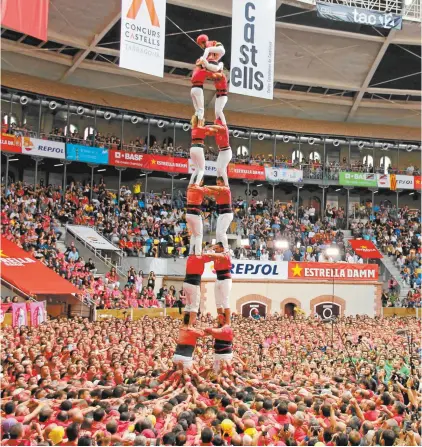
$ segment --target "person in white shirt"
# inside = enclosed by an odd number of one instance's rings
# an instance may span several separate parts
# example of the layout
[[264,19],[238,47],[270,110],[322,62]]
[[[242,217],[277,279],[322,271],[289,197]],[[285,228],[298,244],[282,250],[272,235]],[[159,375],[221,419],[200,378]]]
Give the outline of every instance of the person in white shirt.
[[268,252],[264,249],[263,249],[260,256],[260,260],[263,261],[268,261],[269,257]]
[[316,222],[315,221],[315,213],[316,211],[314,207],[312,206],[311,206],[308,211],[309,214],[309,218],[312,223]]

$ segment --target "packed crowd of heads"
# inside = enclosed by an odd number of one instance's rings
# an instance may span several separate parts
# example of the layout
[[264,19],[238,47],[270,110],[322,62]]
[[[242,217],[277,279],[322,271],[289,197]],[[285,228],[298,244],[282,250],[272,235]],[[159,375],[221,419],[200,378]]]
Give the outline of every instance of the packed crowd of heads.
[[[49,321],[36,328],[6,328],[1,335],[2,445],[9,445],[339,445],[419,445],[421,432],[420,412],[421,408],[419,321],[413,318],[383,320],[364,316],[341,318],[333,324],[313,318],[298,317],[294,319],[275,315],[257,319],[232,316],[235,358],[232,364],[223,364],[220,374],[213,373],[213,343],[209,337],[199,339],[191,372],[175,369],[172,362],[180,321],[167,318],[153,320],[146,317],[136,321],[114,319],[91,322],[82,319]],[[209,315],[201,315],[198,327],[208,327],[214,323]],[[406,334],[413,338],[406,344]]]

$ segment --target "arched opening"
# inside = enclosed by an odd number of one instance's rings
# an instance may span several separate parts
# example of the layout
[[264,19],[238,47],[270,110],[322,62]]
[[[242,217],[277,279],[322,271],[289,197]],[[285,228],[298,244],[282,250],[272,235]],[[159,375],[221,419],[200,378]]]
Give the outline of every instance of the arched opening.
[[383,171],[384,175],[388,173],[388,170],[391,166],[391,161],[390,157],[386,156],[382,156],[380,160],[380,167]]
[[292,303],[286,303],[284,307],[284,315],[290,317],[295,315],[296,304]]
[[[76,132],[78,132],[78,128],[75,125],[71,124],[70,123],[69,127],[70,135],[72,135]],[[68,127],[68,126],[65,126],[64,131],[64,135],[66,135],[67,137]]]
[[317,162],[321,162],[321,157],[319,153],[320,152],[314,151],[313,150],[310,154],[310,157],[309,157],[311,161]]
[[94,127],[90,126],[89,126],[85,128],[84,133],[84,140],[92,139],[97,133]]
[[163,143],[162,145],[164,149],[168,149],[169,150],[173,148],[173,144],[174,142],[172,137],[168,136],[169,137],[164,138]]
[[304,157],[302,151],[298,150],[294,150],[292,153],[292,162],[295,163],[300,163]]
[[261,317],[266,317],[267,307],[265,304],[258,302],[249,302],[242,305],[242,316],[245,318],[251,317],[257,310]]
[[363,164],[368,167],[372,167],[374,166],[374,162],[373,157],[372,155],[365,155],[363,159]]
[[242,146],[238,146],[236,151],[236,155],[242,157],[248,156],[249,152],[248,148],[246,146],[240,145]]

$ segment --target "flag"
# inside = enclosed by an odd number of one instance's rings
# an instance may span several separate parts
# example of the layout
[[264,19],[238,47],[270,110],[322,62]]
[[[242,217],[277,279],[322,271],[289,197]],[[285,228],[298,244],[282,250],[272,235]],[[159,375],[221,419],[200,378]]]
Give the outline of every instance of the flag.
[[371,241],[363,240],[349,240],[350,245],[355,252],[357,254],[364,259],[380,259],[383,257],[382,255]]

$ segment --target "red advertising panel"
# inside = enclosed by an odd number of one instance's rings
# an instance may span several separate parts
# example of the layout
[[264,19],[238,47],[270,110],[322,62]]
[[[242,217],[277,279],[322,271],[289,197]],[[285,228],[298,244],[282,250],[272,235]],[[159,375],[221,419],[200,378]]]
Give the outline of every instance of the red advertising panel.
[[22,153],[22,147],[21,138],[16,136],[4,133],[2,133],[1,136],[1,151],[17,153]]
[[383,257],[382,255],[371,241],[361,240],[348,240],[352,248],[358,255],[364,259],[380,259]]
[[141,154],[124,151],[112,150],[109,153],[109,164],[115,166],[146,170],[161,171],[175,173],[188,174],[189,160],[184,158],[149,154]]
[[262,181],[266,179],[265,172],[265,167],[261,166],[248,165],[242,164],[229,164],[228,171],[228,175],[230,178],[243,179],[254,180],[258,180]]
[[319,280],[352,281],[369,281],[378,280],[378,266],[373,264],[352,264],[344,263],[294,262],[289,262],[288,275],[288,279],[307,280]]
[[48,17],[49,7],[49,0],[2,0],[1,11],[1,25],[34,37],[43,41],[47,40]]
[[414,187],[416,190],[420,190],[422,189],[421,186],[421,176],[415,176],[414,179]]

